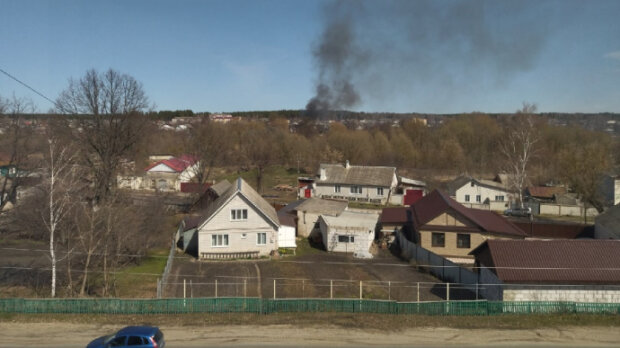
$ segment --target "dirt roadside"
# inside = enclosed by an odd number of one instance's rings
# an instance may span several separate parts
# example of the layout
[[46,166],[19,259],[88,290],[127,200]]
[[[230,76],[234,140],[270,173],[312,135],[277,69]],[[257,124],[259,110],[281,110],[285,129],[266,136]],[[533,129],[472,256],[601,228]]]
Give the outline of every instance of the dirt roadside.
[[[229,325],[221,326],[161,326],[169,346],[197,347],[216,346],[246,346],[250,345],[324,347],[330,346],[343,347],[418,346],[541,346],[549,347],[578,346],[612,347],[620,345],[620,331],[613,327],[572,327],[525,330],[431,328],[418,328],[387,332],[378,330],[358,329],[351,329],[326,325],[314,325],[302,328],[290,325]],[[92,338],[115,331],[119,326],[109,325],[63,323],[32,323],[0,322],[0,347],[39,347],[60,346],[77,347],[86,345]]]

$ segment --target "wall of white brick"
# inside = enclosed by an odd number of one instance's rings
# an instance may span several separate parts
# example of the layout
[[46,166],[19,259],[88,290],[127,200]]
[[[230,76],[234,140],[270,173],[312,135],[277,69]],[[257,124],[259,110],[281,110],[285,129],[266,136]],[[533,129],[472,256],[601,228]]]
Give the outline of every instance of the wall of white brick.
[[607,286],[603,285],[597,286],[583,286],[559,287],[532,288],[509,285],[505,285],[503,296],[503,301],[567,301],[578,302],[601,303],[620,303],[620,286]]

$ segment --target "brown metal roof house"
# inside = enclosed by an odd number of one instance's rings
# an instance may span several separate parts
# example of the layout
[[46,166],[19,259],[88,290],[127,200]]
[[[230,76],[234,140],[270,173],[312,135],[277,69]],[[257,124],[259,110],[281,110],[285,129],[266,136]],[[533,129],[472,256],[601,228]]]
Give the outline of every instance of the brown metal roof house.
[[[508,301],[563,301],[620,303],[620,241],[600,240],[488,240],[470,253],[476,260],[475,265],[481,276],[482,288],[494,289],[486,298]],[[502,284],[496,288],[488,284]]]
[[465,207],[439,190],[435,190],[411,206],[411,232],[408,238],[422,247],[446,258],[455,263],[471,264],[474,260],[470,252],[485,241],[491,239],[522,239],[526,238],[526,233],[495,212],[469,208]]

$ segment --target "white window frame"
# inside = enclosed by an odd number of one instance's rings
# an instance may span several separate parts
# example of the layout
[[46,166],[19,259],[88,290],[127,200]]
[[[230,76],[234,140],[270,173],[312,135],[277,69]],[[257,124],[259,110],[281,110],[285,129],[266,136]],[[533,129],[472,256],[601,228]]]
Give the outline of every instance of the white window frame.
[[495,198],[495,200],[500,202],[504,202],[505,198],[503,195],[496,195]]
[[464,197],[465,202],[470,202],[470,195],[468,194],[467,193]]
[[211,246],[217,248],[229,247],[229,235],[227,234],[212,234],[211,237]]
[[267,243],[267,233],[265,232],[258,232],[257,235],[257,240],[256,244],[259,245],[266,245]]
[[476,201],[477,203],[481,203],[482,202],[481,197],[481,195],[476,195]]
[[247,221],[248,217],[248,210],[244,208],[238,208],[236,209],[230,209],[230,221]]
[[362,194],[362,186],[356,185],[352,185],[354,186],[350,186],[350,193],[353,194]]
[[340,193],[341,191],[341,185],[335,185],[334,188],[334,192],[336,193]]
[[377,195],[379,196],[383,196],[384,194],[384,188],[382,187],[377,187]]

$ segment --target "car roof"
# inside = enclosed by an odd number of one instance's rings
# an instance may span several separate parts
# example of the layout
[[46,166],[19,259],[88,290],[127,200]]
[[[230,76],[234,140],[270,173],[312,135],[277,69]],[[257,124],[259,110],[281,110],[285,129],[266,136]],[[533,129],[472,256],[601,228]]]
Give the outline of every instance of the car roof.
[[158,331],[158,327],[146,326],[128,326],[118,331],[117,335],[136,335],[153,336]]

